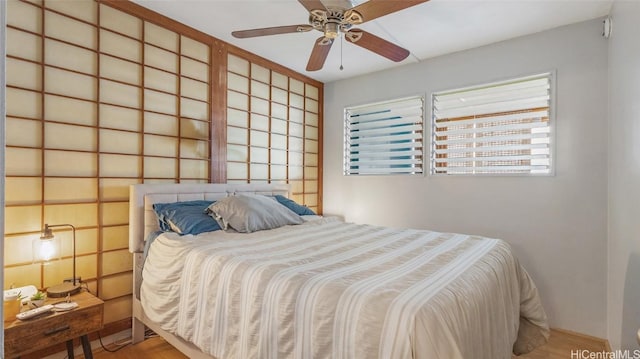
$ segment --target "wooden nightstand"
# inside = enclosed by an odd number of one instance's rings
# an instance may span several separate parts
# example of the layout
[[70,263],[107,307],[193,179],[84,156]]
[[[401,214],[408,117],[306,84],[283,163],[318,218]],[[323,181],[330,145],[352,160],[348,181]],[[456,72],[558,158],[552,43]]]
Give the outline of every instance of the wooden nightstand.
[[[92,358],[91,349],[87,334],[103,329],[103,314],[104,302],[98,298],[87,292],[82,292],[71,297],[71,300],[78,303],[78,307],[67,312],[54,312],[35,318],[24,321],[16,320],[4,323],[5,357],[10,358],[18,357],[62,342],[66,342],[69,358],[73,358],[73,339],[80,337],[82,344],[85,358]],[[47,300],[46,304],[52,304],[64,298],[52,298]]]

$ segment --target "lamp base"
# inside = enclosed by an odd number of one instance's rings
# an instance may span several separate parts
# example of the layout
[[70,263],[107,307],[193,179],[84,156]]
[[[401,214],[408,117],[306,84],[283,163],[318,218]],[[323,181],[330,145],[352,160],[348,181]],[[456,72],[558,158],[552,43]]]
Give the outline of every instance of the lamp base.
[[72,295],[79,292],[82,289],[79,283],[74,284],[71,282],[66,282],[64,283],[47,288],[47,296],[52,298],[65,297],[68,295]]

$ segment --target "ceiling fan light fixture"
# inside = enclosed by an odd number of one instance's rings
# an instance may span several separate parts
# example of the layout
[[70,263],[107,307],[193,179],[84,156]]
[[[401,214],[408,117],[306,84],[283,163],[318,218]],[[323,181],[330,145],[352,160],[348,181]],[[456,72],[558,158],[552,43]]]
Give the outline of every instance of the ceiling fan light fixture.
[[331,22],[327,22],[325,25],[324,33],[325,37],[329,38],[330,39],[334,39],[338,37],[339,33],[339,23]]

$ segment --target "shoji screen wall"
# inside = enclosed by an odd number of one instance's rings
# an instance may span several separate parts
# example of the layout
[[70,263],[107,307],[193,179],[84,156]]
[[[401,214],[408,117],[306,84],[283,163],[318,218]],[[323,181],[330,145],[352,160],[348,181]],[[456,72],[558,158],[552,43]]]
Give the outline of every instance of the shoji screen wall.
[[321,115],[320,101],[322,94],[316,85],[261,66],[239,55],[229,53],[227,69],[227,177],[229,182],[255,183],[260,182],[287,183],[291,185],[293,199],[308,206],[316,212],[321,212],[320,187],[321,178],[320,174],[321,136],[319,122]]
[[7,116],[5,234],[5,285],[46,287],[60,282],[71,275],[71,232],[62,230],[55,232],[66,246],[61,262],[50,264],[32,263],[31,242],[45,223],[53,224],[70,223],[77,227],[78,272],[91,290],[106,301],[106,322],[123,323],[130,317],[132,256],[128,251],[128,186],[135,183],[166,182],[282,182],[291,183],[295,199],[321,213],[322,177],[322,104],[323,84],[129,2],[117,0],[7,0]]
[[57,231],[66,247],[61,261],[45,265],[31,262],[31,240],[37,236],[44,223],[54,224],[69,223],[77,227],[77,270],[91,290],[106,301],[106,323],[130,317],[130,304],[132,257],[128,250],[128,186],[133,183],[150,182],[210,182],[211,143],[211,45],[95,1],[33,1],[9,0],[7,4],[7,116],[5,284],[19,286],[30,284],[42,287],[60,283],[71,274],[71,232]]

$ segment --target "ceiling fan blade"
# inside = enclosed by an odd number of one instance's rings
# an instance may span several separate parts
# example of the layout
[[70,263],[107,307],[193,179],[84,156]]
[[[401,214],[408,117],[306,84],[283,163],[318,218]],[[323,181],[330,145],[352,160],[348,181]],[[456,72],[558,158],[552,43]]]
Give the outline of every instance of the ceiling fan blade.
[[363,17],[362,22],[366,22],[385,15],[390,14],[428,1],[430,0],[370,0],[351,9],[351,11],[355,11]]
[[399,62],[407,58],[410,53],[409,51],[392,43],[377,36],[360,29],[355,29],[345,33],[345,39],[350,42],[396,62]]
[[314,46],[307,65],[306,70],[309,71],[316,71],[322,69],[330,50],[333,43],[333,40],[324,37],[324,36],[317,39]]
[[314,28],[309,25],[290,25],[288,26],[282,26],[263,28],[246,30],[236,31],[232,32],[232,36],[239,38],[247,38],[263,36],[282,34],[291,33],[311,31]]
[[323,3],[319,0],[297,0],[310,12],[313,10],[326,10],[326,8]]

